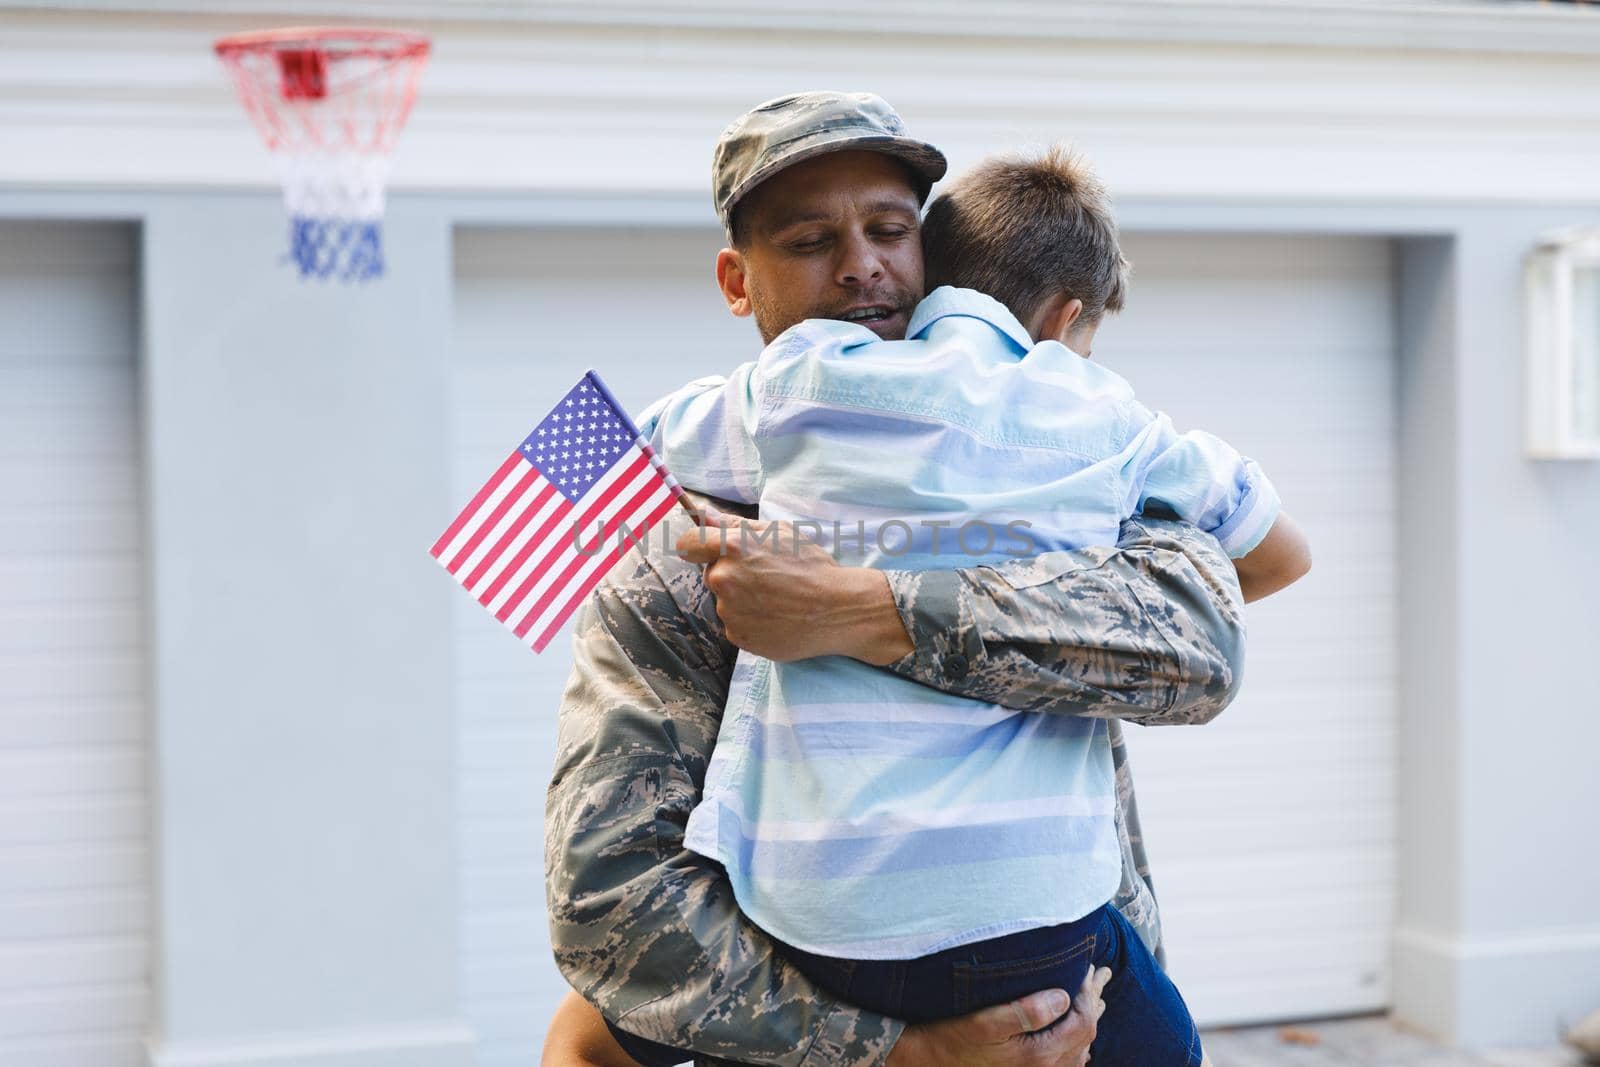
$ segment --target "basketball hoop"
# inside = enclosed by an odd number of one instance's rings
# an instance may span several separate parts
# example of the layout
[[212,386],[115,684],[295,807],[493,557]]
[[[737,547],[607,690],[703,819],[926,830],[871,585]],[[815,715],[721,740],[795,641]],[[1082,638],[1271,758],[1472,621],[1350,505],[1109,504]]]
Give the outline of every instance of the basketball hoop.
[[216,41],[214,49],[231,74],[248,115],[277,161],[291,223],[289,256],[304,277],[368,280],[382,275],[381,221],[391,154],[412,107],[430,46],[424,35],[392,30],[337,28],[295,28],[233,35]]

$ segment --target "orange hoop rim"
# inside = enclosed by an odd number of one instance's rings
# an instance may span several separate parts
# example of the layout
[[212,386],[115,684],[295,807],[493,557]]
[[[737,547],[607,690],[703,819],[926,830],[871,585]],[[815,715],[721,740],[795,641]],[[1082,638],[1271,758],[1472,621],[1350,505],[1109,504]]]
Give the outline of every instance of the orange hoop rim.
[[213,42],[216,55],[225,58],[237,54],[283,51],[315,51],[334,56],[369,56],[393,59],[422,58],[430,51],[430,40],[426,35],[412,31],[355,27],[308,26],[246,32],[226,36]]

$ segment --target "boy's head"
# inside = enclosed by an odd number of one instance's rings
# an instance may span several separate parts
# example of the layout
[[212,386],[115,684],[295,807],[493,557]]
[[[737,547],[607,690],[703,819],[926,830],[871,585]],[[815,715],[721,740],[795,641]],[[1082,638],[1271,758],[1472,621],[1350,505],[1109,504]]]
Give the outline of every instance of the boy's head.
[[1086,164],[1059,146],[1036,157],[1000,157],[985,161],[956,180],[932,202],[922,224],[927,289],[950,285],[983,291],[1008,307],[1035,340],[1057,339],[1085,357],[1103,315],[1123,308],[1130,267],[1121,251],[1107,191]]

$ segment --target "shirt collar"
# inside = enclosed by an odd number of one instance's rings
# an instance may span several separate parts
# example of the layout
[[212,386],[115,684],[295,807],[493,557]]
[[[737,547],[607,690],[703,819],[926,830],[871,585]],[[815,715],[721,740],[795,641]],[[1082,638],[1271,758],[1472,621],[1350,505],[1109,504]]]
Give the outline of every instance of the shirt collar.
[[1019,356],[1028,353],[1034,346],[1033,340],[1014,314],[996,299],[975,290],[942,285],[926,296],[915,309],[908,324],[907,338],[920,338],[940,319],[950,316],[966,316],[986,322],[998,332],[1007,337],[1016,346]]

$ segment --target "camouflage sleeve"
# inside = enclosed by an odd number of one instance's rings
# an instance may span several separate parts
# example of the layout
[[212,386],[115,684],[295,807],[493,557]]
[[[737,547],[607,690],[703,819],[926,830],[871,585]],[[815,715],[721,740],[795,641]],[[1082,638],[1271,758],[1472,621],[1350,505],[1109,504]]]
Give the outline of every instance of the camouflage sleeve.
[[1205,723],[1221,712],[1239,690],[1246,637],[1241,596],[1234,568],[1214,538],[1185,523],[1139,517],[1124,522],[1118,547],[1055,552],[961,570],[885,572],[914,649],[887,669],[929,686],[1011,708],[1117,718],[1145,725]]
[[695,1051],[701,1058],[802,1067],[882,1064],[904,1024],[851,1007],[828,996],[776,954],[769,940],[742,916],[720,865],[683,848],[684,823],[698,799],[728,690],[734,651],[725,640],[698,568],[668,552],[644,554],[636,547],[619,562],[576,616],[573,671],[562,699],[557,762],[547,798],[546,872],[551,938],[559,968],[575,989],[621,1027],[648,1039]]

